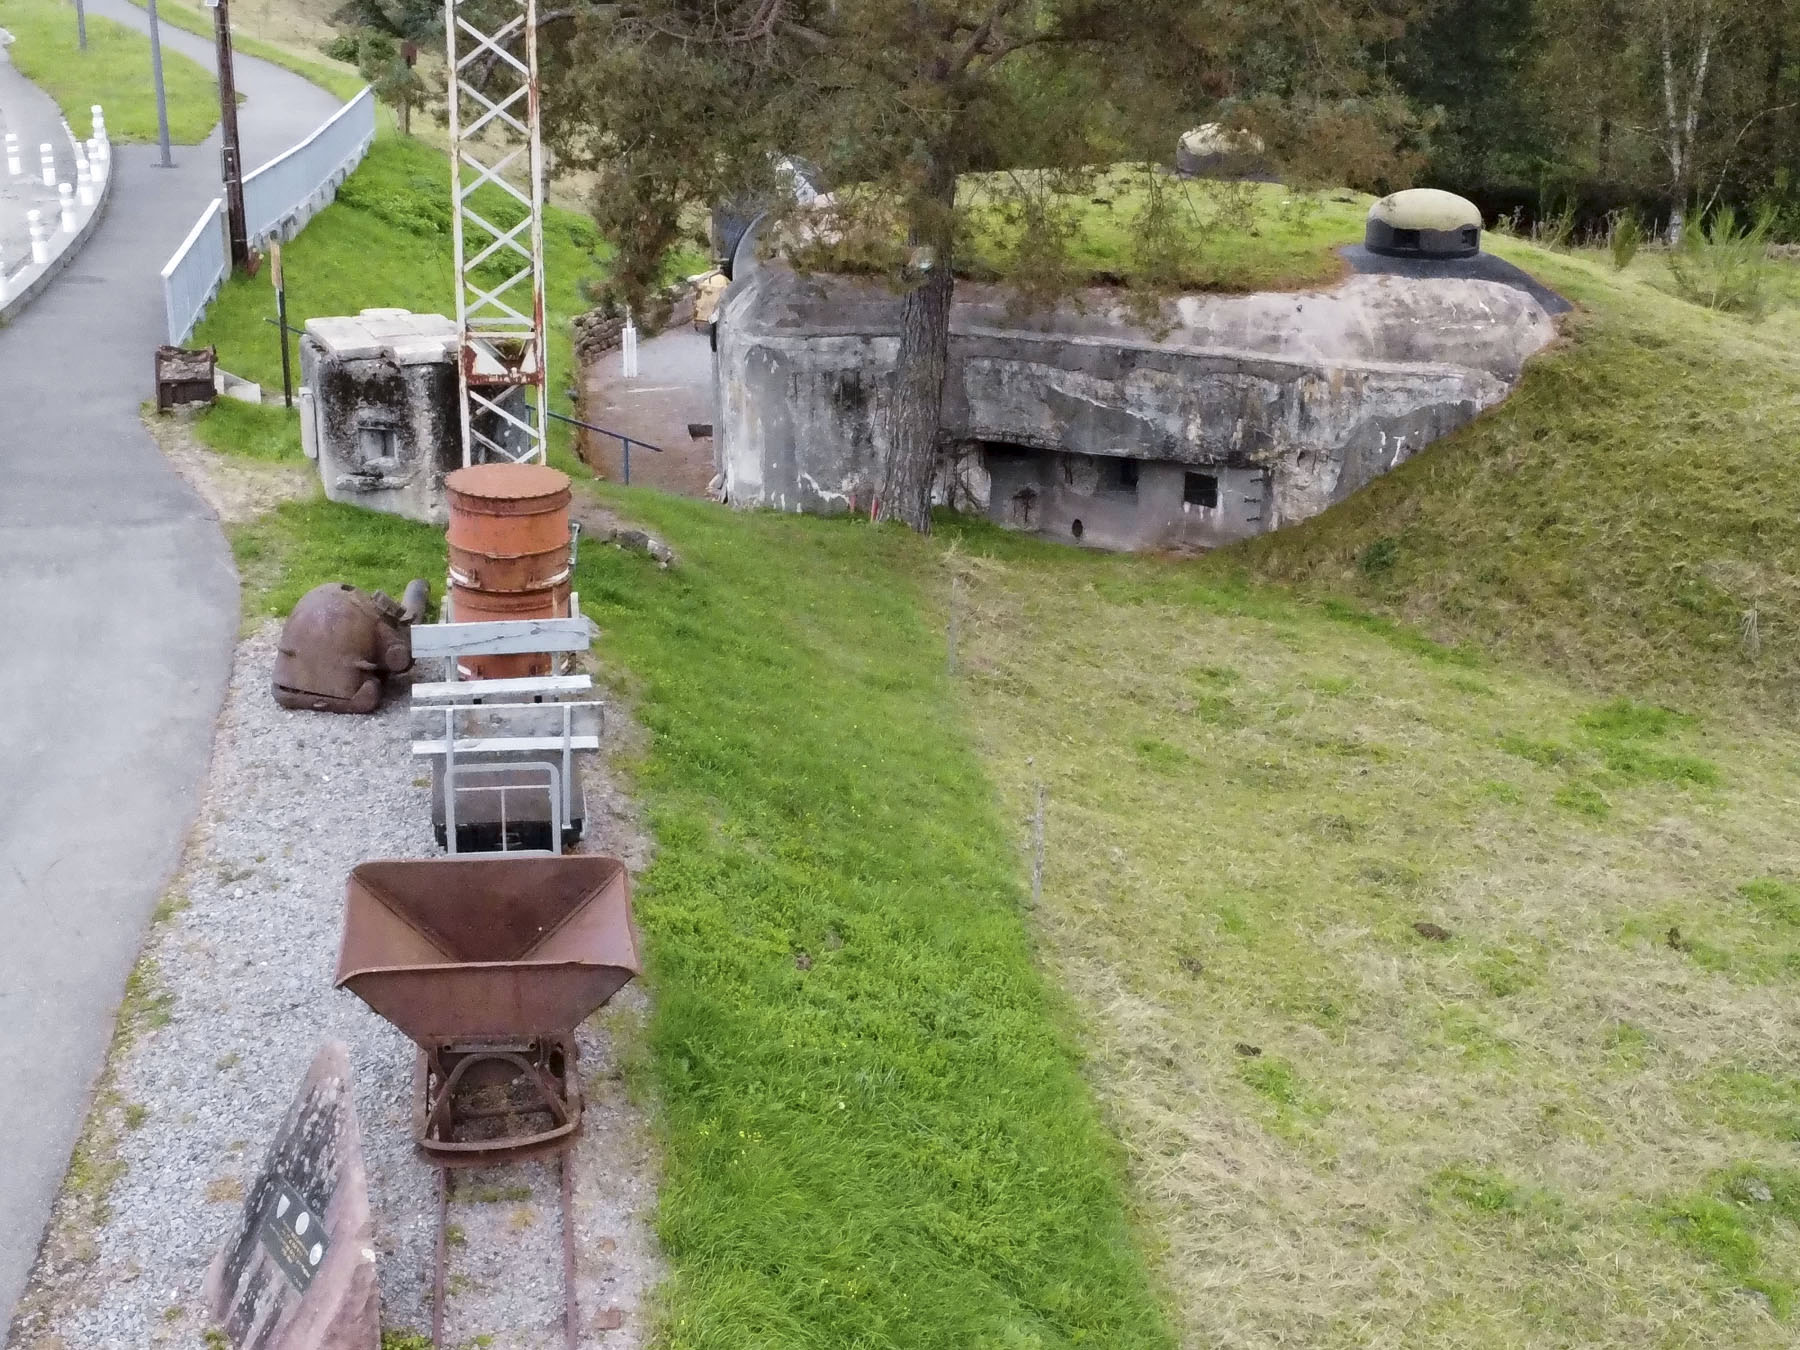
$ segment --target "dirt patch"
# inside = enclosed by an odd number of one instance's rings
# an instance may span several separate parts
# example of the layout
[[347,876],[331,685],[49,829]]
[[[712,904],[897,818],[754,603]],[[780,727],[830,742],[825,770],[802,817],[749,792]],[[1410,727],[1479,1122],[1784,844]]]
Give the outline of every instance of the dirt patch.
[[208,449],[196,437],[190,416],[181,413],[163,414],[148,413],[142,420],[175,470],[191,485],[223,525],[248,522],[287,501],[310,497],[318,491],[317,477],[309,466],[235,458]]

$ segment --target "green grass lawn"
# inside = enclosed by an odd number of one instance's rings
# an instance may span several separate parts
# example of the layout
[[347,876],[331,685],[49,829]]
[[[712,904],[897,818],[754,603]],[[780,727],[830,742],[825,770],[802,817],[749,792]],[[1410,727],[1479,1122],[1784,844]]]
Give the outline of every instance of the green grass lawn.
[[[585,549],[577,577],[609,678],[651,734],[633,775],[658,851],[638,893],[655,1009],[628,1066],[656,1119],[666,1167],[658,1224],[675,1272],[659,1343],[675,1347],[1168,1345],[1157,1301],[1189,1345],[1789,1346],[1800,1271],[1800,1056],[1788,1032],[1800,963],[1800,859],[1787,808],[1800,739],[1782,720],[1663,709],[1429,638],[1339,601],[1190,564],[1063,550],[948,520],[932,541],[851,522],[729,512],[641,491],[607,489],[609,501],[667,536],[683,559],[673,572],[608,548]],[[388,588],[442,568],[438,531],[317,501],[290,505],[233,534],[251,613],[278,613],[325,577]],[[1047,796],[1045,887],[1036,910],[1022,907],[1038,785]],[[959,577],[959,674],[946,676],[944,634],[951,576]]]
[[971,529],[949,557],[961,574],[965,706],[1013,821],[1047,791],[1045,897],[1034,918],[1041,958],[1085,1013],[1092,1078],[1123,1141],[1189,1344],[1243,1347],[1788,1346],[1800,1269],[1800,1055],[1788,1030],[1800,978],[1800,857],[1789,806],[1800,741],[1786,722],[1675,714],[1430,641],[1337,602],[1235,581],[1214,567],[1036,549]]
[[[1060,222],[1067,248],[1055,271],[1074,284],[1131,285],[1142,278],[1145,262],[1138,254],[1151,179],[1162,187],[1173,216],[1172,235],[1179,245],[1172,282],[1189,290],[1238,292],[1294,289],[1330,283],[1346,272],[1336,247],[1361,241],[1371,198],[1352,192],[1294,192],[1281,185],[1174,179],[1155,166],[1119,165],[1074,184],[1053,189],[1034,175],[971,175],[960,181],[958,198],[965,238],[954,264],[958,277],[986,281],[1043,279],[1048,252],[1024,223],[1030,213]],[[827,241],[813,241],[796,253],[806,266],[828,270],[885,272],[894,262],[893,249],[859,230],[850,230]],[[853,203],[854,190],[843,190],[839,199]]]
[[[635,776],[657,843],[656,860],[636,891],[655,1008],[633,1076],[654,1102],[665,1167],[657,1225],[674,1272],[659,1344],[680,1350],[839,1350],[853,1346],[1152,1349],[1172,1345],[1127,1224],[1119,1156],[1087,1098],[1062,1006],[1033,963],[1012,833],[955,714],[936,632],[937,548],[925,539],[642,495],[615,498],[673,540],[683,559],[673,572],[612,548],[584,548],[576,580],[610,674],[628,690],[651,741]],[[252,612],[279,611],[326,577],[392,588],[407,576],[442,573],[439,532],[319,502],[285,507],[235,536]]]
[[[366,307],[396,307],[455,316],[448,162],[443,154],[391,131],[378,137],[365,163],[341,186],[336,202],[317,215],[284,250],[289,325],[299,329],[313,316],[356,314]],[[601,275],[609,252],[586,217],[547,207],[544,230],[549,354],[554,409],[572,411],[571,390],[576,380],[569,320],[589,307],[583,284]],[[256,278],[238,276],[229,281],[190,341],[192,346],[217,345],[222,366],[279,393],[281,373],[273,291],[267,269]],[[298,455],[297,417],[278,405],[231,409],[222,404],[200,420],[200,435],[216,448],[233,449],[248,442]],[[559,465],[574,467],[568,426],[551,423],[552,446]],[[507,202],[496,192],[480,203],[490,219],[510,224]]]
[[[103,17],[87,17],[88,49],[78,48],[74,6],[55,0],[0,0],[0,24],[15,36],[9,55],[18,70],[57,102],[72,127],[85,136],[93,104],[103,105],[109,136],[119,142],[155,142],[158,130],[148,37]],[[216,84],[206,70],[185,56],[167,50],[163,52],[164,81],[171,141],[188,145],[204,140],[218,120],[219,104]]]

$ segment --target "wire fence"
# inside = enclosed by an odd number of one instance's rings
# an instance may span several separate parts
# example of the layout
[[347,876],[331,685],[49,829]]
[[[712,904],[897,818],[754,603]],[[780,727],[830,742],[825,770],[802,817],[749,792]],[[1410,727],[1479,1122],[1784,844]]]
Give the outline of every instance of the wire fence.
[[[338,188],[366,155],[375,136],[375,98],[366,87],[303,141],[249,173],[243,183],[247,233],[252,247],[263,248],[273,239],[290,240],[321,209],[333,200]],[[216,198],[206,209],[187,238],[162,270],[168,342],[178,346],[188,339],[230,272],[223,203]]]

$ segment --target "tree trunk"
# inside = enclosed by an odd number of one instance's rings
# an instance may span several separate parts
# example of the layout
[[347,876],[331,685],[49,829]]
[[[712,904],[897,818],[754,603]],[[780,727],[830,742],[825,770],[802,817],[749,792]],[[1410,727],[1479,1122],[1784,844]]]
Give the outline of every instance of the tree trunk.
[[931,492],[936,465],[944,382],[946,374],[953,281],[950,218],[954,207],[955,175],[940,156],[931,167],[922,202],[908,235],[915,260],[923,257],[921,250],[930,249],[928,265],[922,276],[913,276],[903,304],[895,391],[885,413],[888,453],[876,514],[878,518],[897,520],[924,534],[931,531]]

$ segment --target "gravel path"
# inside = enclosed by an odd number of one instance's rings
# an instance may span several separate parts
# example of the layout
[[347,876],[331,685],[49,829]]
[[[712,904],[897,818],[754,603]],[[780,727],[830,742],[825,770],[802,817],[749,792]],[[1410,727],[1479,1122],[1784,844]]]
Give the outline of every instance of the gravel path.
[[[139,1031],[116,1057],[13,1336],[17,1347],[193,1347],[207,1318],[198,1298],[205,1265],[225,1238],[273,1131],[319,1044],[333,1037],[349,1044],[377,1229],[384,1327],[427,1330],[435,1219],[435,1171],[415,1155],[410,1132],[412,1046],[351,994],[332,990],[345,875],[357,861],[434,855],[426,774],[408,754],[404,697],[369,718],[281,711],[267,693],[276,630],[273,624],[239,644],[199,825],[140,968]],[[611,1030],[644,1014],[643,996],[631,988],[580,1032],[588,1104],[576,1160],[576,1224],[583,1346],[640,1347],[649,1331],[643,1301],[662,1275],[648,1221],[654,1200],[654,1159],[642,1119],[626,1098],[611,1049]],[[490,1344],[497,1350],[560,1350],[562,1310],[557,1166],[549,1162],[461,1174],[454,1203],[445,1345]],[[641,870],[647,845],[621,796],[590,770],[588,850],[613,853]],[[114,1156],[124,1169],[97,1205],[91,1178],[107,1174]]]

